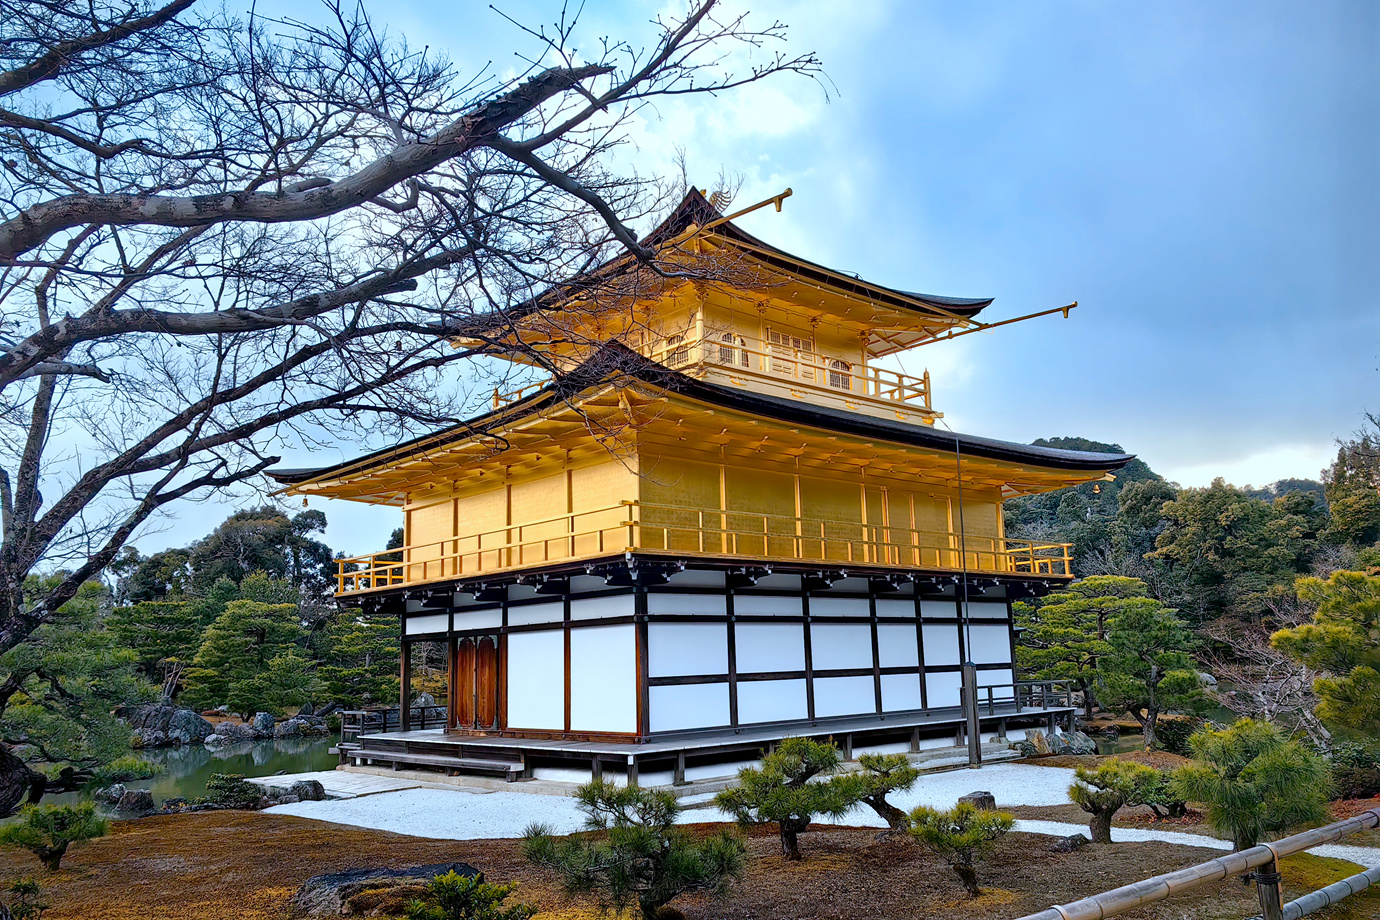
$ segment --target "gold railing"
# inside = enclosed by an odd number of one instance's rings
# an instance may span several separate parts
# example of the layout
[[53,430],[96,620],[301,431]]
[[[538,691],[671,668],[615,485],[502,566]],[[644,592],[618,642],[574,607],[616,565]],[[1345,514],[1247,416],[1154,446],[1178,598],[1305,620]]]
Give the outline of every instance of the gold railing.
[[914,529],[907,527],[726,510],[702,509],[626,500],[614,505],[442,540],[341,559],[338,563],[337,593],[343,595],[404,585],[419,584],[636,550],[714,557],[730,556],[766,561],[789,561],[998,573],[1071,576],[1070,544],[1044,544],[989,536]]
[[750,345],[742,337],[734,336],[732,342],[724,341],[719,334],[707,334],[702,338],[687,338],[678,342],[673,335],[642,352],[657,363],[679,370],[698,368],[716,368],[727,373],[748,375],[781,383],[804,386],[840,395],[880,401],[905,403],[916,409],[932,411],[929,371],[920,378],[875,366],[860,365],[834,356],[784,346],[768,345],[764,351]]

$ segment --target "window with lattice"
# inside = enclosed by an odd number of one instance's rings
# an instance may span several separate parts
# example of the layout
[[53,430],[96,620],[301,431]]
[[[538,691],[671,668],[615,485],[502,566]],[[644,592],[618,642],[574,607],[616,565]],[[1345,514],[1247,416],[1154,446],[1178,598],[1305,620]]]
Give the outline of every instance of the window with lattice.
[[839,359],[834,359],[829,362],[828,381],[829,387],[845,390],[851,390],[852,373],[851,375],[851,363]]

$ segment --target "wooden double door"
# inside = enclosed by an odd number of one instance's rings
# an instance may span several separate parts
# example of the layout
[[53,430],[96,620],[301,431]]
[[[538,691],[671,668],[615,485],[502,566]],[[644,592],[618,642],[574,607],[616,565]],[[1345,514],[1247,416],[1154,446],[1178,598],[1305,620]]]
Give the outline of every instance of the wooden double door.
[[455,643],[451,671],[452,728],[459,730],[498,730],[499,638],[496,634],[458,638]]

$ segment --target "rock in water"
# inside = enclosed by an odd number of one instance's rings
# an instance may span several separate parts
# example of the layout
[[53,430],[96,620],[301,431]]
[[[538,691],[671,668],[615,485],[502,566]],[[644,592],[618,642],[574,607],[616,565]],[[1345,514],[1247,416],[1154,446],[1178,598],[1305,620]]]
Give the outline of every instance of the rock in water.
[[1068,753],[1079,755],[1097,754],[1097,746],[1096,741],[1082,731],[1075,731],[1070,733],[1065,733],[1063,737]]
[[465,863],[429,865],[398,869],[388,868],[358,869],[312,877],[302,884],[290,903],[292,916],[317,917],[339,916],[350,912],[349,900],[361,892],[372,889],[402,886],[411,886],[430,881],[434,877],[453,871],[465,876],[478,875],[477,871]]
[[171,743],[184,744],[203,743],[205,739],[215,733],[215,728],[210,722],[191,710],[183,709],[175,712],[169,722],[167,737]]
[[988,791],[976,791],[960,797],[958,803],[968,803],[979,809],[986,810],[994,810],[996,806],[994,795]]
[[314,780],[302,780],[293,784],[290,789],[290,794],[297,796],[302,801],[324,801],[327,795],[321,782]]
[[1061,853],[1073,852],[1086,846],[1090,841],[1088,837],[1080,833],[1061,838],[1057,841],[1049,848],[1050,852]]
[[98,793],[96,797],[109,803],[114,804],[118,803],[127,791],[126,786],[122,783],[115,783],[103,791]]
[[274,732],[274,718],[272,714],[267,712],[257,712],[250,724],[256,736],[265,737],[272,737]]
[[155,810],[155,804],[151,792],[145,789],[126,790],[116,804],[116,808],[120,811],[142,814],[148,814]]

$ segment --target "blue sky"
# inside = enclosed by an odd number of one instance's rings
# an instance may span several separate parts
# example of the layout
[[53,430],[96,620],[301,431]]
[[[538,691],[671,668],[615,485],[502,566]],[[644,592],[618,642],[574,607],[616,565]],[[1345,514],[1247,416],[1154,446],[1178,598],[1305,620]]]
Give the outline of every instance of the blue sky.
[[[1048,318],[921,349],[900,362],[908,372],[932,371],[936,405],[955,429],[1014,441],[1069,434],[1120,443],[1173,481],[1201,486],[1219,474],[1239,484],[1316,476],[1367,411],[1380,411],[1380,152],[1380,5],[1372,2],[910,2],[802,0],[736,4],[790,24],[790,49],[818,51],[829,76],[829,96],[809,81],[787,76],[718,98],[683,98],[637,125],[630,160],[643,172],[671,171],[675,148],[685,148],[694,181],[707,184],[722,168],[744,175],[741,204],[794,188],[783,213],[760,212],[743,221],[748,230],[803,256],[895,287],[941,294],[996,297],[987,318],[1000,319],[1079,300],[1070,320]],[[491,62],[502,73],[531,42],[484,3],[392,0],[370,6],[377,19],[417,44],[443,49],[466,72]],[[326,504],[332,545],[354,553],[378,548],[398,512]],[[584,34],[647,37],[649,18],[684,3],[588,0]],[[529,25],[555,20],[560,0],[495,3]],[[198,537],[207,517],[142,541],[145,550]]]

